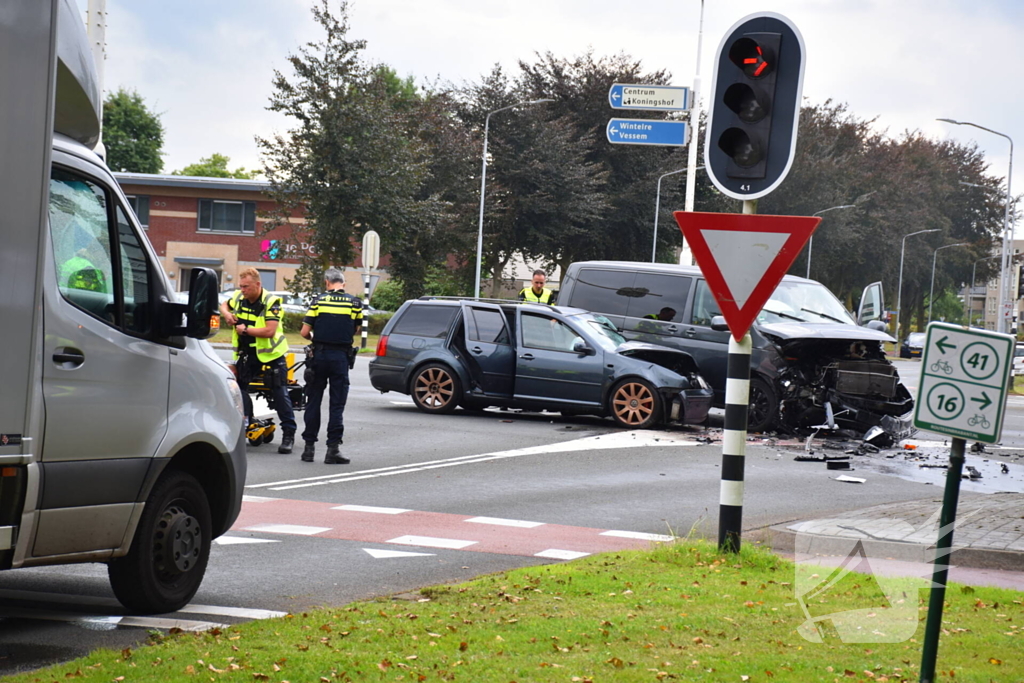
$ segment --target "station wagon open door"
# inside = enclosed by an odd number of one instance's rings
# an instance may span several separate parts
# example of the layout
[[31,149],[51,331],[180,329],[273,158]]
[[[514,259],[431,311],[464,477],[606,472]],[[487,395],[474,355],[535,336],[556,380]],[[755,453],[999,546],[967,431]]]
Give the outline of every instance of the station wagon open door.
[[475,302],[462,302],[461,309],[463,320],[466,361],[474,386],[470,388],[470,392],[490,396],[512,397],[513,387],[516,366],[515,351],[512,345],[512,338],[504,313],[498,305]]

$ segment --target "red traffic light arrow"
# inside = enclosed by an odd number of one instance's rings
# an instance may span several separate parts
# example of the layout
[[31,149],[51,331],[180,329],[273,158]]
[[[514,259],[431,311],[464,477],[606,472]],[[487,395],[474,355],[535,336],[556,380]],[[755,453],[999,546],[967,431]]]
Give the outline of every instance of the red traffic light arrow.
[[674,215],[734,338],[740,342],[821,220],[821,217],[808,217],[690,212],[676,211]]

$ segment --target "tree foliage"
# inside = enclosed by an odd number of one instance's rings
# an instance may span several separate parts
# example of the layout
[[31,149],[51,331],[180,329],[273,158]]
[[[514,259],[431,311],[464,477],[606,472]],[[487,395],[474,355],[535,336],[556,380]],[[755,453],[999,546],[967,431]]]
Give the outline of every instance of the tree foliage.
[[252,179],[261,173],[257,170],[247,171],[243,166],[232,171],[227,168],[231,158],[218,153],[214,153],[209,157],[201,158],[198,162],[185,166],[184,169],[172,171],[172,175],[204,177],[213,177],[243,179]]
[[107,96],[103,109],[103,142],[106,149],[106,163],[113,170],[137,173],[160,173],[163,167],[162,154],[164,131],[159,116],[147,107],[142,97],[134,90],[128,90],[122,87]]

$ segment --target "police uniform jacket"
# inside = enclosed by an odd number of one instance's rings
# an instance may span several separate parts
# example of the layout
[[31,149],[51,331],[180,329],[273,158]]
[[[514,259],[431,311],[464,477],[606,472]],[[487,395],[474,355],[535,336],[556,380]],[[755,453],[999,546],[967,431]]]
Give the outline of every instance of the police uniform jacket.
[[355,335],[362,325],[362,303],[358,298],[341,290],[328,290],[315,298],[302,321],[313,329],[313,344],[339,348],[348,348],[352,346]]

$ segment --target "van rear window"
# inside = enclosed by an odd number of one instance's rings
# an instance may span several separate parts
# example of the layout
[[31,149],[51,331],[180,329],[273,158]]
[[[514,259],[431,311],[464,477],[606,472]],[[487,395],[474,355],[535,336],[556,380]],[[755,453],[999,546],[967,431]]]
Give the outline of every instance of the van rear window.
[[391,334],[403,334],[413,336],[439,338],[446,336],[455,315],[459,311],[459,307],[449,306],[412,305],[407,308],[391,331]]

